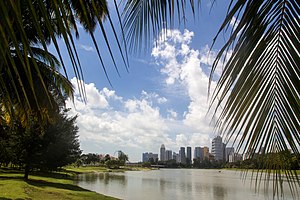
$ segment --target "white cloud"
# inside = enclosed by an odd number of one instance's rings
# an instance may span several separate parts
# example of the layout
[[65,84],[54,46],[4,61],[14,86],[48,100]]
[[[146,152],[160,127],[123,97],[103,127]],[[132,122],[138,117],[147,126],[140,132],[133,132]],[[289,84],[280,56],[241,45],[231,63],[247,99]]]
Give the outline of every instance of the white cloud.
[[177,112],[172,109],[168,109],[167,112],[169,113],[168,118],[172,120],[177,118],[178,115]]
[[80,44],[79,48],[89,52],[95,52],[95,50],[92,46]]
[[[98,90],[93,83],[83,83],[85,87],[87,98],[87,102],[85,105],[79,96],[77,81],[75,77],[71,81],[74,85],[76,90],[75,94],[74,105],[69,99],[67,102],[67,107],[72,108],[70,115],[78,115],[77,122],[79,129],[80,140],[85,152],[94,152],[103,153],[101,149],[105,149],[108,153],[112,153],[117,150],[121,149],[130,154],[132,161],[138,161],[142,152],[149,149],[156,152],[156,148],[155,144],[159,145],[164,142],[170,140],[168,133],[168,121],[161,117],[159,108],[152,105],[152,100],[162,101],[160,96],[154,93],[148,93],[143,91],[140,99],[133,99],[123,100],[123,98],[116,95],[115,91],[104,88],[102,90]],[[116,100],[121,104],[120,110],[115,108],[109,103]],[[90,149],[95,146],[106,147],[99,149]]]
[[[206,54],[207,47],[203,47],[200,51],[191,48],[190,45],[194,33],[187,30],[182,33],[177,30],[169,31],[157,41],[157,45],[153,48],[152,55],[156,62],[161,68],[160,72],[165,81],[165,87],[178,93],[178,86],[185,90],[184,95],[187,95],[189,102],[183,117],[178,117],[177,109],[169,106],[172,105],[170,100],[154,92],[142,91],[138,97],[126,99],[117,95],[116,92],[107,88],[99,89],[92,83],[84,83],[87,97],[87,103],[85,104],[80,101],[76,77],[71,80],[75,87],[75,99],[73,105],[69,100],[66,105],[72,109],[71,114],[78,115],[77,123],[79,127],[80,140],[85,152],[112,153],[120,149],[129,154],[130,160],[135,161],[141,160],[141,153],[147,151],[158,152],[159,148],[162,143],[166,144],[167,149],[178,150],[180,146],[210,146],[210,139],[212,136],[212,127],[209,126],[211,116],[207,116],[208,105],[207,101],[208,75],[203,69],[207,69],[207,65],[211,64],[213,58]],[[161,108],[165,107],[166,113],[162,114]],[[213,88],[216,84],[212,82]],[[117,108],[115,105],[116,101],[118,104]]]
[[[158,41],[158,45],[154,48],[153,47],[152,55],[161,66],[161,73],[166,76],[165,81],[169,88],[176,83],[182,85],[185,89],[190,100],[187,112],[185,113],[183,123],[193,130],[203,134],[208,135],[212,132],[212,128],[209,125],[210,117],[207,117],[208,106],[207,99],[208,84],[209,80],[208,75],[203,70],[201,66],[203,64],[211,64],[213,60],[212,56],[208,52],[203,50],[201,53],[197,50],[191,49],[189,46],[192,40],[193,32],[186,30],[182,33],[178,30],[168,30],[167,33],[163,32],[163,33]],[[213,87],[215,84],[213,81],[212,83]]]

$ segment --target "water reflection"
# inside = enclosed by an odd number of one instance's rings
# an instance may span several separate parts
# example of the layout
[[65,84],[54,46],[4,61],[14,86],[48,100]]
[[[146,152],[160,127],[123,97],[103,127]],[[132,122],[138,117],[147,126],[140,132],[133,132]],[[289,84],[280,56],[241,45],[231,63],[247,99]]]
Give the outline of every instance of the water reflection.
[[223,188],[225,187],[217,186],[213,186],[213,195],[214,199],[221,199],[219,200],[223,199],[221,200],[225,199],[225,198],[227,191]]
[[[117,197],[122,199],[139,200],[155,199],[158,200],[162,199],[165,200],[187,199],[192,200],[196,199],[231,200],[249,199],[254,200],[265,199],[269,199],[269,196],[260,193],[259,195],[250,188],[249,182],[244,184],[237,173],[230,171],[225,171],[221,173],[217,173],[213,170],[174,169],[162,169],[164,170],[130,172],[120,173],[115,173],[83,174],[78,176],[77,183],[81,187],[111,196]],[[285,195],[285,199],[292,199],[292,196]]]
[[165,179],[161,178],[159,184],[160,182],[160,191],[163,192],[164,192],[167,182],[166,183]]

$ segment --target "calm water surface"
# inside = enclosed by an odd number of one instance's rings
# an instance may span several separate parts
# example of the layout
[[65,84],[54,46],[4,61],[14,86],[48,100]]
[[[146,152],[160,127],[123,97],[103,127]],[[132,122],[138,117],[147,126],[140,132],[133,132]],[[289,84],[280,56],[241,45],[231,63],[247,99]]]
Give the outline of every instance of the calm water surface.
[[[82,174],[77,177],[76,183],[81,187],[107,195],[123,199],[134,200],[161,200],[195,200],[193,199],[202,200],[249,200],[272,199],[272,191],[269,192],[269,197],[263,189],[256,194],[254,186],[250,187],[250,177],[245,182],[240,178],[241,172],[227,170],[223,170],[220,172],[216,170],[190,169],[159,169],[161,170],[143,171],[130,171],[122,173],[98,173]],[[293,199],[289,192],[286,184],[285,183],[286,190],[284,198],[279,199]]]

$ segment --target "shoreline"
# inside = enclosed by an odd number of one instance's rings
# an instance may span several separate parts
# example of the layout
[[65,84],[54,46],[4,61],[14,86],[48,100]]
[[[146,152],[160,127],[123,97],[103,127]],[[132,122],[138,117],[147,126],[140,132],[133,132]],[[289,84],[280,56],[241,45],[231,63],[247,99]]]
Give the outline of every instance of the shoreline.
[[74,179],[75,173],[65,172],[32,172],[29,176],[29,180],[25,181],[23,178],[23,171],[10,168],[0,168],[0,199],[40,199],[47,200],[58,199],[79,200],[83,199],[92,200],[96,199],[101,200],[118,200],[118,198],[113,197],[102,194],[89,190],[83,188],[78,186],[74,183]]

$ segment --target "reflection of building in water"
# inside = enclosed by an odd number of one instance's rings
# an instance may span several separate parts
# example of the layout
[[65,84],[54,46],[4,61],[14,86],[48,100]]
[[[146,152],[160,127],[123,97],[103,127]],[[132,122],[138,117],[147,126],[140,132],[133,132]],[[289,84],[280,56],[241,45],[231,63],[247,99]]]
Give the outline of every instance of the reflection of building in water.
[[225,199],[225,198],[227,195],[227,191],[224,187],[215,185],[211,186],[213,187],[213,196],[214,198],[212,199]]

